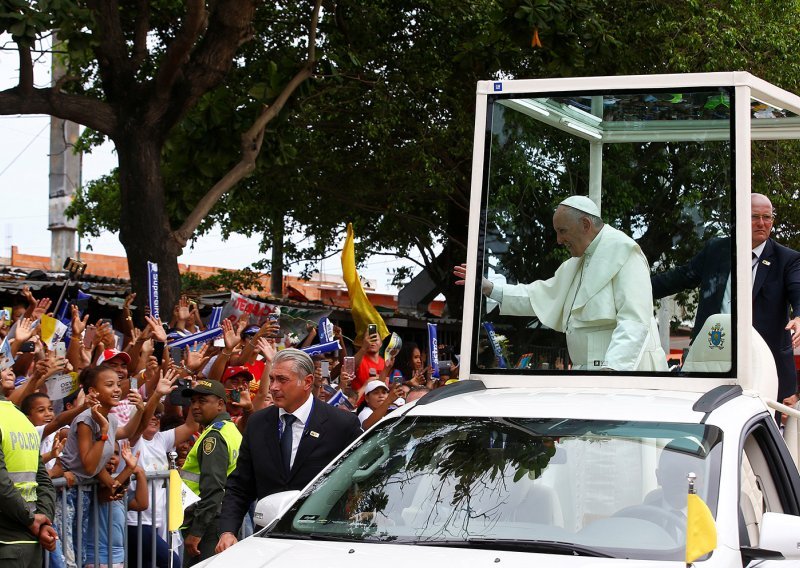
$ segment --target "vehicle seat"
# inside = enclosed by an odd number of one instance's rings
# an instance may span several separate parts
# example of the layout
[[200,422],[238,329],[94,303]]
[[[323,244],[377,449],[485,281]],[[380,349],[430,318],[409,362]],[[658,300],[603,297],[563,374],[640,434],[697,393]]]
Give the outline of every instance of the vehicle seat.
[[522,500],[518,501],[518,506],[514,509],[511,520],[513,521],[531,524],[543,524],[564,527],[563,514],[558,497],[554,489],[540,484],[531,484]]
[[731,369],[732,344],[735,338],[731,331],[730,314],[713,314],[705,321],[701,330],[695,338],[686,357],[682,370],[688,372],[725,372]]
[[751,500],[747,493],[742,491],[740,495],[740,502],[741,522],[743,522],[749,541],[748,545],[757,549],[759,540],[759,524],[755,509]]

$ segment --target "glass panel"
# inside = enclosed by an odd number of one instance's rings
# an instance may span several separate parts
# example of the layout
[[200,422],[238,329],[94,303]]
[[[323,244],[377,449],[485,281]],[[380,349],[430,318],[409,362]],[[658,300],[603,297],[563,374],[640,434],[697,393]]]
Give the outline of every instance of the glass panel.
[[[578,372],[695,373],[717,376],[730,374],[734,340],[734,282],[730,281],[733,188],[731,130],[732,93],[724,88],[699,92],[673,92],[523,96],[490,99],[491,124],[487,136],[484,171],[484,213],[478,260],[482,291],[476,307],[475,366],[478,372]],[[702,300],[700,262],[711,256],[722,265],[711,285],[715,297]]]
[[696,490],[714,512],[717,504],[721,432],[711,425],[552,419],[407,417],[382,426],[322,476],[277,524],[271,534],[301,538],[305,535],[325,539],[482,547],[512,546],[524,550],[561,551],[626,558],[682,560],[685,540],[685,510],[689,471],[697,474]]

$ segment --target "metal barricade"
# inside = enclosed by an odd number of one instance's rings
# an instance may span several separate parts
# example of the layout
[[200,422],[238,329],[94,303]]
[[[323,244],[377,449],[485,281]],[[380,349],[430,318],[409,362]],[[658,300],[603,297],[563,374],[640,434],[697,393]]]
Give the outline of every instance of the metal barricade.
[[[112,536],[113,522],[113,502],[101,503],[98,498],[98,482],[94,479],[77,483],[70,488],[63,477],[53,480],[61,510],[56,513],[56,521],[66,568],[82,568],[86,547],[83,533],[84,515],[86,515],[84,493],[91,492],[89,501],[92,518],[93,534],[85,536],[93,539],[94,561],[95,568],[101,564],[114,565]],[[169,506],[165,506],[163,511],[159,511],[157,505],[157,490],[164,490],[168,500],[170,486],[169,471],[147,472],[149,507],[151,518],[150,541],[150,563],[143,566],[143,533],[142,511],[138,512],[135,543],[128,543],[128,500],[126,496],[121,500],[125,520],[123,533],[124,559],[124,568],[157,568],[158,525],[161,518],[165,527],[169,527]],[[100,529],[99,524],[101,507],[105,507],[106,521],[107,559],[100,559]],[[172,568],[173,553],[173,534],[166,530],[166,541],[170,554],[170,567]],[[131,544],[135,545],[136,559],[135,567],[129,565]],[[46,552],[44,566],[50,568],[51,553]],[[68,496],[74,490],[74,508]],[[67,548],[74,550],[74,554],[70,555]],[[73,517],[75,521],[76,530],[73,530]],[[63,537],[71,534],[71,538]]]

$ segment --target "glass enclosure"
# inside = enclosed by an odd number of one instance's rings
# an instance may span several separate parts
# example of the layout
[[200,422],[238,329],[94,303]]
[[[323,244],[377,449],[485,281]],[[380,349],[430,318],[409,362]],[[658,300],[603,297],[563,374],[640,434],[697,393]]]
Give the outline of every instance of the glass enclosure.
[[[730,271],[734,263],[734,207],[733,88],[708,88],[700,90],[489,95],[483,179],[482,214],[478,256],[478,276],[473,334],[473,372],[529,374],[604,372],[645,374],[676,373],[730,377],[735,359],[736,283]],[[700,298],[698,267],[710,259],[723,265],[712,298]],[[693,357],[690,346],[695,341],[714,348]],[[571,196],[586,197],[565,208],[558,205]]]
[[336,540],[500,548],[555,553],[647,559],[682,560],[684,552],[687,473],[697,474],[696,488],[713,513],[716,509],[722,440],[717,427],[695,424],[557,419],[407,417],[384,423],[351,450],[310,487],[266,536]]

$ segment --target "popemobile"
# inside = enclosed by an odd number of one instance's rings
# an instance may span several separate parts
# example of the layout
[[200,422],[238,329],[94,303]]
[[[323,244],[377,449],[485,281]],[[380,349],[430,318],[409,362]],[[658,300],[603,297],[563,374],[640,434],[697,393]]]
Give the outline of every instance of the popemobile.
[[[753,257],[756,226],[773,221],[753,192],[773,202],[786,198],[784,154],[794,155],[800,136],[800,98],[744,72],[702,74],[493,81],[478,83],[467,267],[456,271],[466,281],[459,383],[435,391],[387,416],[328,466],[304,491],[273,494],[257,504],[256,520],[264,529],[204,563],[206,567],[393,566],[632,566],[679,567],[800,566],[800,477],[798,473],[798,411],[784,405],[787,385],[768,343],[753,327],[753,297],[778,262]],[[662,280],[681,273],[692,262],[721,267],[713,293],[694,282],[657,299]]]

